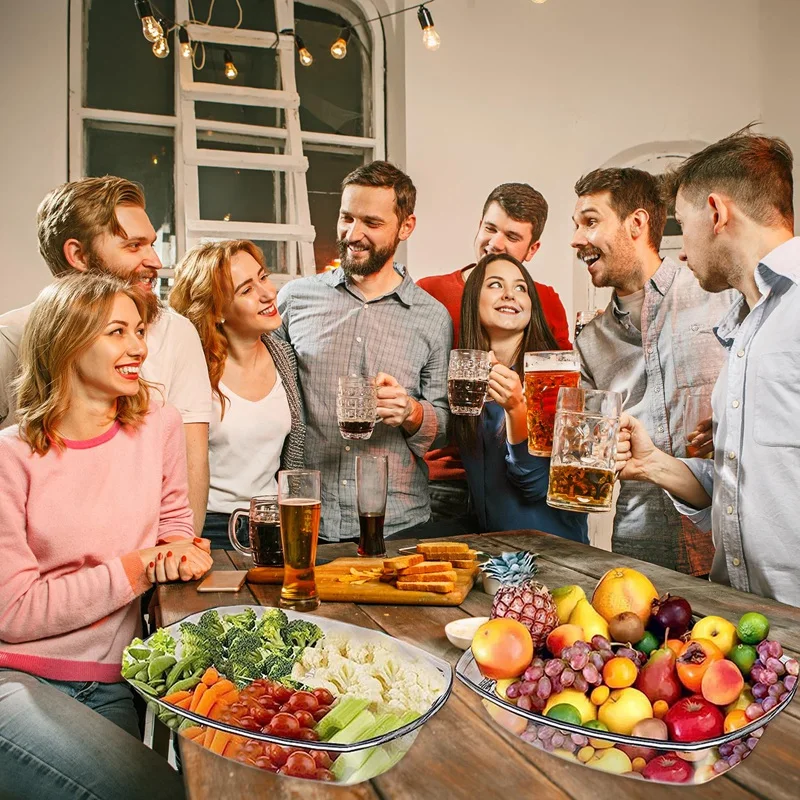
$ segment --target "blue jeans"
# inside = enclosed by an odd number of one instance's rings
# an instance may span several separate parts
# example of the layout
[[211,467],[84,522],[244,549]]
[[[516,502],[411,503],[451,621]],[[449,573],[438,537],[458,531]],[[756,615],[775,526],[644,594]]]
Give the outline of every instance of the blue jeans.
[[138,723],[130,691],[125,684],[48,681],[21,671],[0,669],[0,797],[18,800],[47,800],[65,798],[85,800],[153,800],[157,798],[180,800],[185,797],[181,778],[162,758],[139,741]]
[[467,482],[463,480],[437,480],[429,482],[429,487],[431,514],[431,520],[438,523],[442,526],[440,536],[452,536],[479,533],[479,527],[477,518],[472,510],[472,505]]
[[[207,512],[204,525],[202,536],[210,540],[212,549],[234,550],[228,535],[228,523],[231,515],[215,512]],[[239,541],[245,546],[249,546],[249,519],[247,515],[243,515],[238,518],[236,532]]]

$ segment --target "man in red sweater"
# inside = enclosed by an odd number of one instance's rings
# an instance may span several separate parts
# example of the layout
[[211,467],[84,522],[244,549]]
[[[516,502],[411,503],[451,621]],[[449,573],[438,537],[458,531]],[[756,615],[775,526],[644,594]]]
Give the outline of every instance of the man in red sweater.
[[[520,183],[507,183],[494,188],[485,202],[474,244],[476,262],[486,255],[494,253],[507,253],[523,263],[529,261],[538,250],[548,211],[548,205],[542,194],[529,185]],[[449,445],[443,449],[429,451],[425,458],[429,468],[429,482],[432,519],[448,524],[443,536],[476,532],[477,522],[468,510],[469,498],[466,477],[457,447]],[[448,274],[422,278],[416,283],[446,307],[453,321],[454,347],[458,347],[461,303],[466,279],[475,267],[474,263]],[[552,287],[535,282],[544,315],[561,349],[572,349],[566,313],[558,295]]]

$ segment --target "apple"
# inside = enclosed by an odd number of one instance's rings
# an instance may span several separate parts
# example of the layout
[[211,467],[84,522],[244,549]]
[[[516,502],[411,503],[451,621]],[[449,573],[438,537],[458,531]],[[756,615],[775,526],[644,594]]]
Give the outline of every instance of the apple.
[[677,757],[673,751],[669,753],[660,755],[650,760],[642,771],[642,774],[646,779],[668,783],[687,783],[693,780],[694,768],[687,762]]
[[507,710],[483,698],[482,703],[487,711],[494,721],[502,727],[518,736],[519,736],[526,730],[528,722],[524,717]]
[[599,708],[598,719],[607,725],[611,732],[630,735],[635,725],[642,720],[653,718],[653,708],[646,695],[637,689],[630,687],[612,691],[607,701]]
[[693,695],[677,701],[669,710],[664,719],[667,725],[671,740],[682,742],[693,742],[716,737],[722,735],[724,731],[724,717],[719,709],[700,695]]
[[615,748],[597,751],[592,758],[587,761],[586,765],[595,769],[614,774],[624,774],[633,772],[632,762],[629,757],[623,752]]
[[[631,731],[631,735],[638,738],[649,739],[664,741],[668,739],[668,730],[666,725],[662,720],[653,718],[642,720],[635,725]],[[624,751],[632,760],[641,758],[648,762],[654,758],[658,753],[656,749],[652,747],[632,745],[627,745],[619,744],[618,747]]]
[[722,652],[726,656],[738,642],[738,638],[735,625],[722,617],[710,615],[703,618],[696,623],[692,629],[691,634],[692,640],[701,638],[711,640]]

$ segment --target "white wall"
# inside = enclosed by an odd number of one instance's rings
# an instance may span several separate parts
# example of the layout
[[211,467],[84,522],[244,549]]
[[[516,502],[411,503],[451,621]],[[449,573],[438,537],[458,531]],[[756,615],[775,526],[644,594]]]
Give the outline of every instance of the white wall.
[[0,28],[0,107],[4,111],[0,120],[0,178],[4,190],[0,194],[0,230],[3,242],[3,252],[0,261],[0,312],[28,303],[50,279],[50,273],[38,254],[35,220],[36,208],[46,192],[67,179],[67,0],[26,0],[15,4],[3,17],[3,24]]
[[[775,7],[800,6],[796,0],[671,0],[662,3],[637,0],[552,0],[540,6],[527,0],[449,0],[430,6],[443,43],[433,54],[422,48],[416,18],[406,15],[407,167],[418,188],[418,226],[410,242],[408,263],[416,277],[452,270],[472,260],[472,242],[483,201],[493,186],[505,181],[526,181],[541,190],[551,205],[541,250],[529,264],[536,279],[556,287],[572,321],[587,299],[583,279],[574,281],[577,268],[569,246],[572,233],[573,185],[580,175],[607,162],[621,151],[649,141],[714,140],[761,116],[764,91],[781,95],[788,106],[796,86],[760,66],[766,50],[774,46],[766,34],[759,38],[760,15],[771,18],[766,29],[787,41],[782,60],[798,62],[796,48],[788,42],[799,27],[782,23]],[[573,297],[573,282],[581,288]]]

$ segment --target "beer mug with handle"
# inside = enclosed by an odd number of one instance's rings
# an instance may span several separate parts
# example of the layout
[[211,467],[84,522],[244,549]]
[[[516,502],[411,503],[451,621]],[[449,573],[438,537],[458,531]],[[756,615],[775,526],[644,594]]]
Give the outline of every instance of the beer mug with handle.
[[[251,497],[249,509],[237,509],[231,514],[228,524],[228,534],[232,545],[238,552],[253,558],[254,566],[283,566],[283,556],[281,542],[278,497],[273,495]],[[249,547],[242,545],[237,536],[237,521],[243,514],[249,517]]]
[[563,387],[559,392],[556,411],[547,500],[549,506],[566,510],[588,512],[603,512],[611,509],[615,475],[615,463],[623,396],[616,392]]

